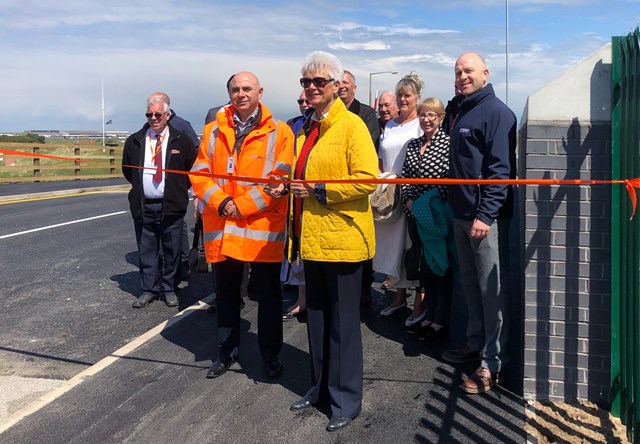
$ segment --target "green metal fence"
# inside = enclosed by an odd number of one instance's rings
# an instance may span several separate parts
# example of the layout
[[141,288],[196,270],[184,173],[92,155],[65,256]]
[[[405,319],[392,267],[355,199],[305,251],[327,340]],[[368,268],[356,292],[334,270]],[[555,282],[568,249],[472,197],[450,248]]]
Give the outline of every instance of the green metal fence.
[[[629,439],[635,443],[640,443],[640,208],[632,220],[632,206],[623,186],[612,187],[612,260],[611,351],[612,414],[620,418],[626,426]],[[640,29],[636,30],[628,35],[612,38],[612,179],[640,178]]]

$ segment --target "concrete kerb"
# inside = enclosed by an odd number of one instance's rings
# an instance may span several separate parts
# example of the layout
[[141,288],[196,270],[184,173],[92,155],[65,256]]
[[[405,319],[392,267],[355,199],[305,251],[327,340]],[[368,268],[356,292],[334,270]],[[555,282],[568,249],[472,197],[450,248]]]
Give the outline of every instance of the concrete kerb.
[[44,192],[5,196],[0,196],[0,203],[5,203],[18,202],[26,200],[65,196],[81,194],[85,194],[101,192],[122,192],[127,191],[132,187],[128,184],[124,185],[116,185],[93,187],[71,189],[51,191]]
[[25,407],[19,410],[0,422],[0,434],[7,430],[20,421],[58,398],[80,384],[86,379],[98,373],[144,344],[164,330],[172,326],[197,311],[208,308],[209,304],[215,300],[215,294],[211,294],[148,331],[80,373],[56,387]]

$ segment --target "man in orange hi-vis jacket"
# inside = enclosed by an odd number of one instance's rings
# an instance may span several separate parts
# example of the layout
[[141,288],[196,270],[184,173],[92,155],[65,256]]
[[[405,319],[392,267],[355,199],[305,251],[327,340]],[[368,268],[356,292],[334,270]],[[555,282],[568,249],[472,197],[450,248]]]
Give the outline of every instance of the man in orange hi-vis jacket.
[[221,108],[213,121],[205,125],[198,156],[191,171],[235,176],[239,179],[215,178],[205,175],[190,175],[194,192],[203,204],[204,239],[207,261],[213,263],[216,276],[216,299],[218,330],[218,356],[207,373],[207,378],[215,378],[225,373],[238,358],[240,330],[240,289],[245,263],[250,262],[259,289],[258,340],[266,374],[276,378],[283,370],[278,356],[282,345],[282,297],[279,275],[283,256],[288,203],[286,198],[273,197],[272,193],[265,192],[265,183],[258,180],[276,177],[288,177],[291,169],[294,136],[287,124],[276,120],[267,107],[260,103],[263,90],[257,77],[248,71],[235,74],[228,87],[230,104]]

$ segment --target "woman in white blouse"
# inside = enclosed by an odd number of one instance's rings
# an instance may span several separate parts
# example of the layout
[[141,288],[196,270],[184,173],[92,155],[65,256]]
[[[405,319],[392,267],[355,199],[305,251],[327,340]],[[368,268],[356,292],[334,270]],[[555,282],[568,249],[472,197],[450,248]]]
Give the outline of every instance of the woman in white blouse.
[[[421,294],[419,290],[420,282],[407,280],[404,264],[404,258],[405,252],[411,245],[408,234],[406,217],[403,213],[399,220],[391,223],[375,222],[376,240],[376,253],[373,259],[373,270],[388,276],[383,288],[396,288],[396,297],[390,305],[381,311],[381,316],[388,316],[406,307],[407,288],[417,287],[413,313],[404,321],[407,327],[411,326],[420,322],[424,316]],[[408,142],[413,139],[420,137],[423,133],[418,120],[417,108],[424,86],[422,79],[415,72],[403,77],[397,84],[395,89],[396,99],[399,111],[398,117],[389,121],[386,126],[380,140],[379,156],[381,172],[391,172],[400,178]]]

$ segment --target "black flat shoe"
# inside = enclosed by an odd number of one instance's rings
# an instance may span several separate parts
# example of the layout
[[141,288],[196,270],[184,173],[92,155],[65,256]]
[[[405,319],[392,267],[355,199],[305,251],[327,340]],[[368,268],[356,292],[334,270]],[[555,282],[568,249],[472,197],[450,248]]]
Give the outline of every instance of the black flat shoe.
[[335,431],[340,429],[344,427],[349,424],[352,420],[354,418],[335,416],[336,415],[332,416],[326,428],[327,431]]
[[232,364],[238,361],[237,355],[233,357],[223,358],[219,357],[211,366],[206,374],[206,378],[210,379],[219,377],[220,376],[227,372],[227,371]]
[[443,337],[448,334],[448,327],[443,325],[440,329],[436,330],[430,325],[420,329],[418,332],[418,336],[422,339],[433,339]]
[[283,366],[280,360],[276,357],[267,359],[264,363],[264,367],[266,375],[271,378],[275,378],[281,374],[283,370]]
[[293,411],[300,411],[308,409],[314,406],[312,404],[310,401],[304,399],[300,399],[290,405],[290,410]]

